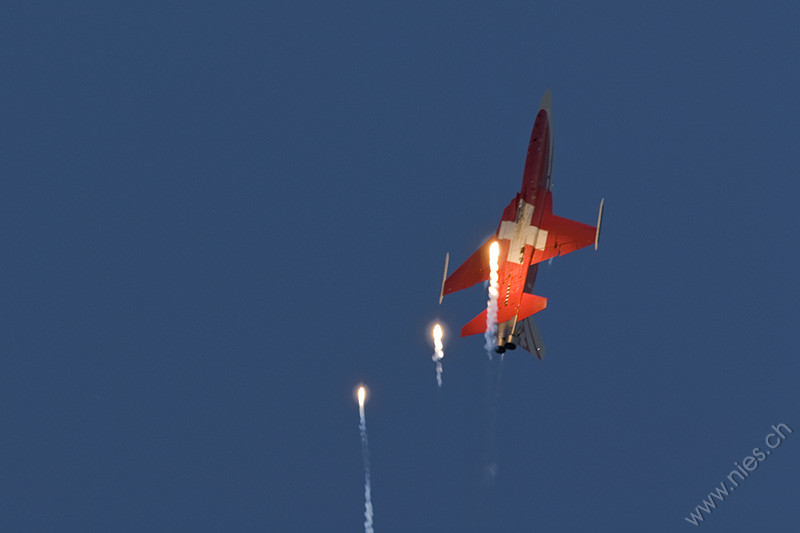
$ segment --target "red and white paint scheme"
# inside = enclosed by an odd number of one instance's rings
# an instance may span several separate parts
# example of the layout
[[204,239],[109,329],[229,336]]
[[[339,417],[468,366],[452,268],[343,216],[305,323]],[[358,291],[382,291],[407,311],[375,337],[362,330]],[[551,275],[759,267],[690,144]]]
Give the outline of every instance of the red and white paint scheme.
[[[601,200],[596,227],[559,217],[552,213],[551,177],[553,145],[552,136],[551,97],[549,89],[543,97],[534,125],[528,148],[521,190],[504,210],[496,233],[454,272],[447,278],[446,266],[440,297],[472,286],[488,279],[490,274],[489,251],[492,242],[497,241],[500,245],[497,346],[495,350],[499,353],[520,346],[540,358],[544,358],[544,348],[532,316],[546,307],[547,299],[532,293],[539,262],[594,244],[597,249],[603,204]],[[462,327],[461,337],[485,332],[487,310]]]

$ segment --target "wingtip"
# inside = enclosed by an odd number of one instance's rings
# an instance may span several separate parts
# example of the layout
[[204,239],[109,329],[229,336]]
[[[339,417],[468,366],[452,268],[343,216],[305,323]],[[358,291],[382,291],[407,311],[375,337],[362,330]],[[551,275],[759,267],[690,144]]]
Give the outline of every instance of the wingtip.
[[602,219],[604,203],[604,198],[602,198],[600,204],[597,223],[596,228],[596,234],[594,246],[595,250],[598,250]]
[[444,286],[446,281],[448,268],[449,258],[449,252],[446,252],[445,263],[441,286],[440,290],[439,301],[440,306],[443,300],[443,296]]

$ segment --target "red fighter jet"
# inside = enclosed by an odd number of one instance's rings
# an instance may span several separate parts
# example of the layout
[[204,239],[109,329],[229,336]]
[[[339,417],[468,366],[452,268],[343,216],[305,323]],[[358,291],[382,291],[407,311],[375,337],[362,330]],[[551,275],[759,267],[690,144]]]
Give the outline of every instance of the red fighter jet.
[[[539,262],[594,244],[597,250],[603,206],[601,199],[596,227],[556,216],[552,211],[551,175],[553,146],[552,136],[551,97],[549,89],[544,95],[534,125],[528,148],[521,190],[504,210],[496,234],[486,242],[448,278],[446,262],[439,302],[444,296],[490,279],[490,245],[496,241],[499,245],[499,295],[497,299],[497,345],[494,351],[501,353],[519,346],[543,360],[544,347],[532,316],[546,307],[546,298],[532,294]],[[461,337],[485,332],[487,325],[487,309],[461,329]]]

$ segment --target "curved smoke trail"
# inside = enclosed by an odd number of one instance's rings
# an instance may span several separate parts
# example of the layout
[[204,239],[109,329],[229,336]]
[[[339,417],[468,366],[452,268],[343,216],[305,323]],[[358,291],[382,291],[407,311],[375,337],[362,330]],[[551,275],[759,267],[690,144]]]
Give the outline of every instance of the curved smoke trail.
[[487,323],[484,335],[485,339],[485,348],[490,359],[492,359],[493,350],[497,345],[497,321],[499,286],[499,278],[498,274],[499,266],[498,262],[499,254],[499,245],[495,240],[490,247],[490,271],[489,298],[487,302]]
[[365,411],[364,406],[366,391],[362,385],[358,391],[359,410],[360,420],[359,428],[360,432],[365,476],[365,521],[364,523],[365,533],[373,533],[373,510],[371,498],[370,461],[367,432],[366,430]]

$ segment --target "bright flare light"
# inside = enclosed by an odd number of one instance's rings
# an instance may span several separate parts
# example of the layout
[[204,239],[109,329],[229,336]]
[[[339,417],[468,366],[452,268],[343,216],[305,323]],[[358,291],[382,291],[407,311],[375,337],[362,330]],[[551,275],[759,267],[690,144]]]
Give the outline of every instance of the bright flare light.
[[490,267],[493,279],[497,281],[497,272],[499,268],[498,260],[499,258],[499,243],[496,241],[490,245]]
[[[437,353],[442,350],[442,338],[443,334],[441,326],[437,323],[434,327],[432,332]],[[443,354],[438,357],[443,358]]]
[[490,245],[490,274],[489,299],[487,302],[487,325],[485,333],[485,348],[490,358],[492,357],[492,352],[496,345],[497,321],[497,302],[499,294],[499,277],[498,273],[499,267],[499,243],[496,241]]
[[359,407],[363,408],[365,402],[366,390],[364,386],[360,386],[358,390],[358,399]]
[[435,352],[432,358],[435,363],[436,361],[437,383],[440,388],[442,384],[442,365],[441,361],[444,357],[442,339],[443,334],[441,326],[437,323],[432,330],[435,348]]

